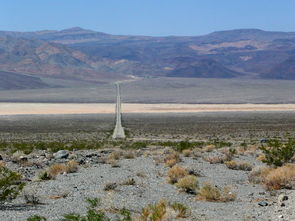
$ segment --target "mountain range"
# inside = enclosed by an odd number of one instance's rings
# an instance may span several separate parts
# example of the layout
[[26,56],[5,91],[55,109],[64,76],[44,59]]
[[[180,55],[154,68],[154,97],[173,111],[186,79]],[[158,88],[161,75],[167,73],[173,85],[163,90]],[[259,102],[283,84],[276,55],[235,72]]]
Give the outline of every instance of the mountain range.
[[[113,35],[75,27],[59,31],[50,30],[33,32],[18,32],[0,31],[0,79],[7,79],[7,81],[14,81],[23,75],[25,83],[29,76],[36,82],[30,87],[47,87],[47,83],[42,83],[42,77],[82,81],[101,82],[115,81],[137,77],[186,77],[219,78],[242,78],[295,80],[295,32],[273,32],[254,29],[246,29],[221,31],[201,36],[172,36],[162,37],[119,35]],[[14,77],[7,78],[9,74]]]

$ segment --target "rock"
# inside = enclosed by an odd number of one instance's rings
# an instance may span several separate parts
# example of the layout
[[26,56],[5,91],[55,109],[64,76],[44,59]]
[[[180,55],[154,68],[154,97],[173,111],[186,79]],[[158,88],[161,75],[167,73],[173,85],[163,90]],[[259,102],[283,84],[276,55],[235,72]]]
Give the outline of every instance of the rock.
[[269,205],[267,201],[262,201],[258,203],[258,205],[264,207]]
[[285,205],[284,201],[288,200],[289,199],[287,195],[283,194],[280,194],[278,197],[278,204],[282,207],[286,206]]
[[278,197],[278,202],[282,202],[288,200],[288,196],[284,194],[280,194]]
[[61,150],[59,151],[54,154],[53,155],[55,159],[64,159],[68,158],[69,154],[69,152],[65,150]]
[[1,154],[0,156],[0,160],[3,160],[3,158]]
[[19,159],[20,161],[24,162],[28,161],[28,158],[25,156],[20,156]]

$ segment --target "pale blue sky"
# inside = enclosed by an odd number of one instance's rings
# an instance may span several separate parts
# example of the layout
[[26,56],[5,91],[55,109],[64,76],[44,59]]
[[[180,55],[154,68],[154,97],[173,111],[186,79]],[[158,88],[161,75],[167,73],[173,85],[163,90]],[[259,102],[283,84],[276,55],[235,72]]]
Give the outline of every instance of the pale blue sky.
[[160,36],[175,35],[197,35],[206,34],[215,31],[242,28],[257,28],[266,30],[289,31],[295,31],[295,0],[2,0],[0,3],[0,30],[33,31],[38,30],[51,29],[58,30],[76,26],[103,32],[114,34],[130,34]]

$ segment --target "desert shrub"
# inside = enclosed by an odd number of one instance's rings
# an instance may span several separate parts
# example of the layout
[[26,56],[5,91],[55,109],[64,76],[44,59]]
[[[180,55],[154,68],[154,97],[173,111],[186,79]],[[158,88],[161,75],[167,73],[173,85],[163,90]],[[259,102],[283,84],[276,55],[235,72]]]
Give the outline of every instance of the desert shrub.
[[268,190],[276,190],[286,188],[290,189],[294,189],[295,187],[295,165],[293,164],[287,164],[287,165],[273,169],[268,170],[268,173],[264,174],[263,177],[263,182]]
[[173,166],[170,170],[169,168],[168,175],[168,182],[173,184],[178,182],[178,180],[186,176],[187,174],[188,176],[188,171],[186,169],[179,166]]
[[66,163],[66,170],[65,172],[69,173],[73,173],[78,171],[78,163],[74,160],[70,160],[70,161]]
[[268,165],[281,166],[286,163],[287,163],[291,160],[295,153],[295,139],[293,139],[289,138],[287,142],[281,142],[283,141],[277,139],[273,139],[268,141],[266,146],[262,145],[260,148],[263,152],[266,159],[262,161]]
[[5,167],[0,167],[0,201],[12,200],[12,199],[16,198],[23,188],[25,184],[25,183],[21,181],[21,175],[17,173],[12,171]]
[[185,158],[186,157],[190,157],[192,153],[192,150],[188,149],[184,150],[182,152]]
[[30,217],[26,220],[29,221],[47,221],[47,219],[45,217],[37,215],[34,215]]
[[163,220],[167,210],[167,202],[164,200],[162,200],[156,204],[152,205],[149,206],[151,211],[151,220],[156,221],[158,221]]
[[28,193],[24,193],[23,196],[26,203],[29,204],[35,205],[40,204],[40,199],[37,195]]
[[147,142],[143,141],[138,141],[130,143],[125,143],[119,146],[123,149],[131,149],[135,150],[145,148],[147,147]]
[[135,185],[136,183],[136,181],[132,178],[131,178],[127,180],[122,183],[122,185]]
[[134,219],[136,220],[145,221],[158,221],[171,220],[175,220],[178,218],[186,218],[190,215],[190,211],[187,206],[184,205],[180,203],[174,202],[176,203],[169,203],[165,200],[160,200],[160,201],[154,204],[148,205],[147,207],[143,208],[141,213],[138,219]]
[[124,158],[127,159],[134,159],[135,157],[135,153],[132,151],[126,151],[124,154]]
[[228,168],[234,170],[238,170],[251,171],[252,169],[252,165],[247,162],[238,162],[231,160],[233,161],[226,161],[225,164]]
[[108,155],[108,157],[107,161],[110,162],[116,161],[120,159],[123,154],[121,151],[114,151]]
[[189,193],[195,194],[196,192],[196,191],[198,184],[196,177],[192,175],[188,175],[178,180],[178,182],[176,184],[177,187],[186,192]]
[[65,218],[62,220],[67,221],[110,221],[110,217],[109,219],[106,214],[100,210],[98,210],[95,208],[99,205],[100,201],[100,200],[96,198],[94,199],[87,199],[87,202],[89,205],[87,209],[88,209],[85,216],[75,213],[65,214],[63,217]]
[[214,156],[210,156],[204,159],[211,164],[221,164],[227,161],[230,161],[232,158],[233,157],[229,154],[223,154],[225,155]]
[[272,168],[265,167],[261,166],[256,166],[258,167],[254,167],[251,171],[248,177],[249,181],[253,183],[259,184],[263,182],[264,177],[268,174],[271,169],[272,171]]
[[50,178],[52,179],[56,178],[56,176],[63,173],[67,171],[67,168],[65,164],[54,164],[50,166],[47,171]]
[[104,191],[108,191],[115,190],[117,187],[118,186],[117,183],[107,183],[104,187]]
[[50,180],[51,178],[49,174],[46,170],[42,171],[41,171],[38,176],[38,179],[41,180]]
[[165,155],[164,162],[167,165],[165,166],[172,167],[178,163],[179,161],[180,163],[180,158],[179,153],[175,152],[171,152],[173,153],[169,153],[166,157]]
[[197,198],[199,200],[203,200],[211,202],[225,202],[232,201],[236,199],[236,194],[235,194],[231,192],[231,188],[227,186],[225,187],[224,187],[223,191],[209,183],[207,183],[199,190]]
[[189,217],[190,213],[188,207],[183,204],[175,202],[171,204],[171,208],[173,208],[177,213],[176,219],[177,218],[185,218]]
[[209,140],[208,144],[211,144],[215,146],[215,148],[230,147],[233,145],[231,144],[233,143],[222,140],[216,139],[214,139],[210,141]]

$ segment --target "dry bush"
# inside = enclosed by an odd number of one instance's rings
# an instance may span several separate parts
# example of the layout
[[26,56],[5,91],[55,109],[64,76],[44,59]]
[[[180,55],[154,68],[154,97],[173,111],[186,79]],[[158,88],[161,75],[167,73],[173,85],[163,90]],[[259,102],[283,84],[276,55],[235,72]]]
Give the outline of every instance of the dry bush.
[[269,171],[273,169],[267,167],[261,166],[256,166],[258,167],[254,167],[251,171],[248,177],[249,181],[256,184],[262,183],[264,178],[269,172]]
[[73,173],[78,171],[78,163],[74,160],[69,160],[71,161],[67,162],[66,167],[66,172],[69,173]]
[[48,174],[51,179],[53,179],[58,175],[63,173],[67,171],[67,168],[65,164],[55,164],[51,166],[48,169]]
[[189,193],[195,194],[196,192],[196,190],[198,186],[197,178],[195,176],[191,175],[188,175],[178,180],[178,183],[177,181],[176,186],[182,190],[183,191]]
[[124,154],[124,158],[127,159],[134,159],[135,157],[135,153],[132,151],[126,151]]
[[185,158],[186,157],[190,157],[192,154],[192,150],[188,149],[183,150],[182,152]]
[[277,168],[269,170],[267,174],[264,174],[263,182],[268,190],[276,190],[285,188],[289,188],[294,189],[295,187],[295,165],[293,164],[287,164],[287,165]]
[[266,160],[266,158],[265,154],[261,154],[255,159],[262,162]]
[[122,185],[135,185],[136,184],[136,180],[135,182],[134,178],[130,178],[125,181],[120,184]]
[[234,170],[238,170],[251,171],[252,169],[252,165],[247,162],[239,162],[235,161],[231,160],[233,161],[226,161],[225,164],[228,168]]
[[211,164],[221,164],[227,161],[230,161],[232,158],[232,156],[228,154],[225,154],[221,156],[216,156],[208,157],[203,160],[205,160]]
[[175,220],[178,218],[187,218],[190,214],[190,210],[184,205],[180,203],[176,203],[170,204],[169,202],[168,204],[166,200],[160,200],[159,202],[148,206],[142,209],[142,211],[139,217],[136,217],[131,220],[146,221],[158,221],[171,220]]
[[0,167],[5,167],[6,165],[7,164],[3,161],[0,161]]
[[177,212],[176,218],[186,218],[190,216],[190,210],[184,205],[180,203],[175,203],[171,204],[171,206],[174,210],[175,211]]
[[52,165],[48,168],[46,172],[49,178],[53,179],[58,175],[64,173],[72,173],[77,172],[78,168],[78,163],[76,161],[72,160],[64,164],[56,164]]
[[179,153],[175,152],[174,150],[173,152],[169,154],[164,158],[164,163],[167,165],[165,166],[172,167],[179,162],[180,162],[180,158]]
[[206,145],[203,149],[204,152],[211,152],[216,149],[216,146],[212,144],[208,145]]
[[168,175],[168,182],[173,184],[178,182],[178,180],[186,176],[187,174],[188,176],[188,171],[186,169],[179,166],[173,166],[170,170],[169,168]]
[[122,152],[120,151],[114,151],[108,155],[108,161],[110,161],[119,160],[122,155]]
[[236,194],[235,194],[231,192],[231,188],[228,186],[224,187],[223,191],[222,191],[217,187],[216,187],[209,183],[207,183],[199,190],[197,198],[199,200],[203,200],[211,202],[223,202],[234,201],[236,198]]

